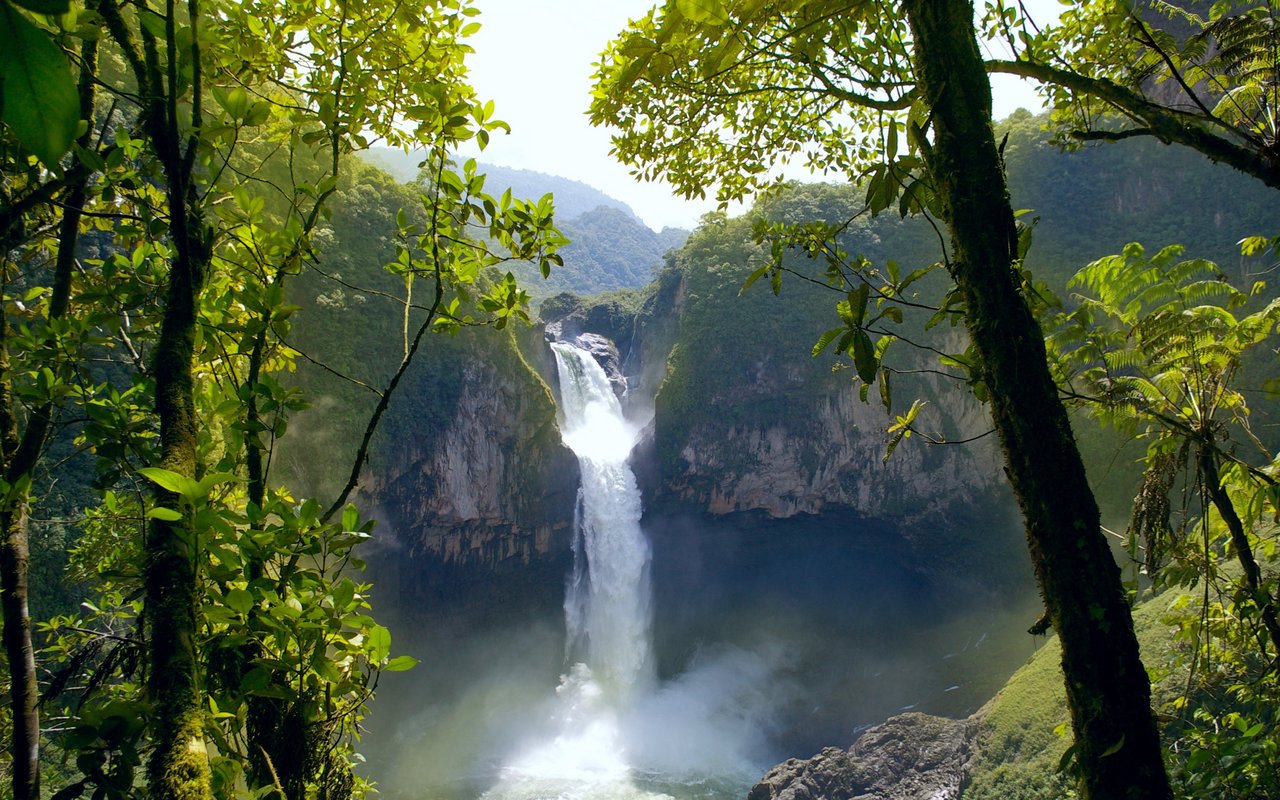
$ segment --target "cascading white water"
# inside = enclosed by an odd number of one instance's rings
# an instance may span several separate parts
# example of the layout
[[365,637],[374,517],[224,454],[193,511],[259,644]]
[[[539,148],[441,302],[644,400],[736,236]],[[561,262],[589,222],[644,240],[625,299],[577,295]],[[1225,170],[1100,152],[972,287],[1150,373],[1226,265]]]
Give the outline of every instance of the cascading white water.
[[632,787],[620,720],[638,694],[652,684],[653,668],[649,576],[650,548],[640,527],[641,503],[635,477],[627,462],[638,431],[627,422],[606,373],[589,353],[565,343],[555,343],[563,415],[562,438],[578,457],[581,475],[574,546],[575,565],[566,590],[565,609],[568,657],[572,662],[557,690],[554,729],[550,737],[505,765],[502,782],[488,793],[491,798],[579,798],[647,796]]
[[553,344],[559,371],[564,419],[563,440],[578,456],[582,478],[574,546],[575,565],[565,598],[569,654],[583,662],[612,701],[620,703],[650,682],[652,669],[651,620],[649,577],[650,549],[640,527],[641,501],[633,472],[626,462],[638,432],[624,418],[619,402],[604,371],[590,354],[565,343]]
[[672,792],[681,796],[740,796],[759,767],[744,755],[759,741],[759,724],[771,704],[756,688],[768,682],[770,659],[737,650],[709,658],[684,675],[659,687],[654,675],[650,581],[650,547],[640,527],[641,498],[627,459],[639,433],[625,418],[605,372],[590,354],[567,343],[554,343],[552,347],[558,364],[563,441],[578,455],[581,474],[574,547],[575,564],[566,589],[567,667],[550,708],[549,726],[502,767],[497,784],[490,787],[482,800],[672,800]]

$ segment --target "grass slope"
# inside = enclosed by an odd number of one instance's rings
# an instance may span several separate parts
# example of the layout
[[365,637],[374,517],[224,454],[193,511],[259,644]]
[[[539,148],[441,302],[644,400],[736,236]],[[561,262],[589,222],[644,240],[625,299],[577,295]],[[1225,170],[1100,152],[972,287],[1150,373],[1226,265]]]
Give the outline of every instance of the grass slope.
[[[1071,740],[1060,661],[1061,651],[1057,638],[1052,636],[1010,680],[990,703],[979,733],[978,750],[969,784],[962,794],[963,800],[1053,800],[1075,796],[1070,777],[1058,768]],[[1163,621],[1179,593],[1170,590],[1139,604],[1134,610],[1134,624],[1148,672],[1163,678],[1152,687],[1159,707],[1165,688],[1176,693],[1185,679],[1185,673],[1171,675],[1161,669],[1173,647],[1174,628]]]

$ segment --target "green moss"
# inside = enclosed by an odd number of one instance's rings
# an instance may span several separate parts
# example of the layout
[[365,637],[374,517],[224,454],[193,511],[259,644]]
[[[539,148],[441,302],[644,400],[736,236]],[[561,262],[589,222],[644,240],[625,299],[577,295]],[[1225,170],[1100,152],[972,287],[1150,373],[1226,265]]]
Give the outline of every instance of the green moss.
[[175,746],[163,750],[164,757],[161,763],[152,765],[150,792],[151,797],[169,800],[212,800],[210,763],[203,737],[202,714],[196,709],[185,714],[174,734]]

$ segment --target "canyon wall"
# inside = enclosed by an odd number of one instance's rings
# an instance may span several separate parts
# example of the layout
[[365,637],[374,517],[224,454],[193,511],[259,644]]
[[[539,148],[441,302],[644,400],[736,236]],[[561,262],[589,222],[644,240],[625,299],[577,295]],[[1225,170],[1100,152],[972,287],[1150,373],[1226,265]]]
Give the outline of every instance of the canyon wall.
[[[579,474],[573,454],[561,444],[554,401],[544,379],[520,356],[510,338],[485,331],[486,349],[451,367],[447,379],[457,384],[457,393],[451,409],[441,409],[434,419],[414,418],[412,430],[383,440],[382,456],[370,471],[362,490],[375,501],[385,521],[411,556],[422,556],[450,568],[510,573],[568,548]],[[427,373],[420,380],[440,379]]]

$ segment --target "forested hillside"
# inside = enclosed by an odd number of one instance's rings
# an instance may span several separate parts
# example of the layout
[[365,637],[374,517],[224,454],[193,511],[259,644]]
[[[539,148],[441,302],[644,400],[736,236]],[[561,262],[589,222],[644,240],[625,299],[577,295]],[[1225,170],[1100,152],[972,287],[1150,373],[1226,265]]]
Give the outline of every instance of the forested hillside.
[[[494,187],[510,188],[516,197],[538,198],[549,193],[554,195],[558,214],[564,219],[570,219],[592,211],[601,206],[616,208],[634,219],[636,214],[627,204],[585,183],[533,170],[483,164],[480,168]],[[406,153],[398,149],[386,147],[373,147],[361,154],[362,160],[385,171],[399,183],[409,183],[418,179],[423,156],[420,152]]]

